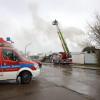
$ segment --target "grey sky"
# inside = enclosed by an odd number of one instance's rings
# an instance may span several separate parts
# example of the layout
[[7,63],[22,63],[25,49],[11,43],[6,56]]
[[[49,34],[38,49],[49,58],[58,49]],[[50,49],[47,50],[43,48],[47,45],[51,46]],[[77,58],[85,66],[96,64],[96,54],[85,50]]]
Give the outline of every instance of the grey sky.
[[5,38],[8,36],[10,36],[15,42],[15,47],[16,47],[20,50],[24,50],[26,44],[32,42],[30,46],[28,48],[29,51],[34,52],[56,51],[58,51],[62,50],[60,42],[56,32],[56,28],[55,27],[51,25],[53,19],[54,20],[55,18],[59,21],[60,25],[61,28],[64,33],[64,35],[68,44],[70,50],[73,51],[79,51],[81,50],[77,43],[82,41],[79,40],[84,40],[84,32],[87,32],[87,22],[88,22],[92,21],[94,13],[99,12],[100,12],[100,5],[99,7],[100,1],[98,0],[0,0],[0,36]]

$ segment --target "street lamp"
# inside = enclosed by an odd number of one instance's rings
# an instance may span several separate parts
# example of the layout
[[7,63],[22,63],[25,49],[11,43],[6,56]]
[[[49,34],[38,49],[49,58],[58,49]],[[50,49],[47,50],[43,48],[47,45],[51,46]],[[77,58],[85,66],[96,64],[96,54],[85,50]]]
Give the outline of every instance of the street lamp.
[[25,55],[27,58],[27,48],[30,44],[31,45],[32,42],[31,42],[27,44],[26,43],[25,50]]

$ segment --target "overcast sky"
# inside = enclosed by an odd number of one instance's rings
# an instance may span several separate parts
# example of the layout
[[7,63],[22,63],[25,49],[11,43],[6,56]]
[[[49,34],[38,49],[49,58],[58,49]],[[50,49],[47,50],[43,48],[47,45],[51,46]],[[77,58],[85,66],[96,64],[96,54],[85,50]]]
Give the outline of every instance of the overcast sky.
[[55,18],[56,19],[59,21],[60,27],[62,31],[63,32],[70,51],[81,51],[81,47],[77,44],[82,42],[86,36],[85,35],[88,29],[87,27],[87,23],[92,21],[94,18],[94,14],[98,12],[99,14],[100,12],[100,1],[98,0],[0,0],[0,37],[5,37],[3,38],[10,37],[15,42],[14,44],[17,49],[24,51],[25,47],[29,42],[31,44],[27,47],[27,51],[34,52],[42,52],[57,51],[61,51],[62,49],[61,44],[58,37],[55,26],[52,26],[52,22]]

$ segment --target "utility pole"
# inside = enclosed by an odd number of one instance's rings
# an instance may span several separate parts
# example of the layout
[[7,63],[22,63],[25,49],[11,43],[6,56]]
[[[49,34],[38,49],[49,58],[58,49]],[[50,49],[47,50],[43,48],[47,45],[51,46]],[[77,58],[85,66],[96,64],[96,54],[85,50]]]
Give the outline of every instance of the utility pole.
[[27,44],[26,43],[25,50],[25,57],[27,57],[27,48],[31,43],[31,42]]

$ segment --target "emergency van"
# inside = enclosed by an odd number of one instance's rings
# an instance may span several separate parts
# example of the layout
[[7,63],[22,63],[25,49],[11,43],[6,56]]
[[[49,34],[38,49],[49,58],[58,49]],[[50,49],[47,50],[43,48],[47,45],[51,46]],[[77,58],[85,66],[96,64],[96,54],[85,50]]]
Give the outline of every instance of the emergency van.
[[40,73],[40,69],[38,63],[31,61],[30,61],[21,55],[17,50],[12,47],[11,43],[8,42],[1,38],[0,39],[0,80],[16,80],[17,83],[25,84],[30,83],[33,78],[37,77]]

